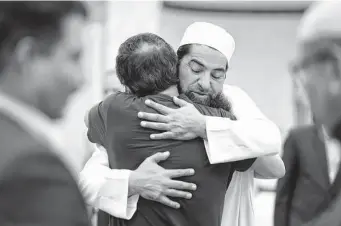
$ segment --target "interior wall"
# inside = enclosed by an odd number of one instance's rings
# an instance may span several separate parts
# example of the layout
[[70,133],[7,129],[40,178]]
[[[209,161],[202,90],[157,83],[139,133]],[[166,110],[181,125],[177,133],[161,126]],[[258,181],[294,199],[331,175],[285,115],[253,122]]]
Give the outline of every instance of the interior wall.
[[292,93],[292,82],[288,70],[288,63],[293,56],[295,44],[295,34],[300,15],[252,14],[239,14],[227,13],[187,11],[174,9],[163,7],[161,15],[160,28],[160,35],[176,49],[187,26],[194,22],[199,21],[210,22],[221,26],[231,33],[236,42],[236,50],[231,62],[231,68],[228,73],[226,82],[240,87],[248,93],[262,111],[281,128],[284,137],[288,129],[294,124]]
[[149,32],[158,34],[160,25],[160,16],[162,5],[161,1],[110,1],[108,5],[108,19],[106,25],[107,34],[105,43],[106,47],[106,64],[105,68],[108,70],[112,70],[115,65],[115,60],[120,44],[130,37],[139,33]]

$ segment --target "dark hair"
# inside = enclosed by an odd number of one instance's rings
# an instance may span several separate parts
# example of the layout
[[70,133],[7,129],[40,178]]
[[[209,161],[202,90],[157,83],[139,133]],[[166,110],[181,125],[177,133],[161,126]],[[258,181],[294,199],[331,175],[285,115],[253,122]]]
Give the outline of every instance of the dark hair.
[[[178,61],[178,67],[180,63],[184,56],[185,56],[190,53],[192,46],[197,45],[202,45],[200,44],[185,44],[187,45],[180,46],[177,51]],[[229,66],[227,61],[226,70],[227,70]],[[208,47],[214,50],[219,51],[211,47]]]
[[47,47],[51,45],[51,40],[55,40],[60,36],[60,32],[62,20],[67,16],[74,13],[87,17],[86,7],[79,1],[33,1],[7,1],[5,2],[0,2],[0,69],[1,71],[6,63],[5,61],[9,54],[11,54],[17,43],[24,37],[29,36],[40,39],[45,42]]
[[192,44],[188,44],[186,45],[180,46],[177,51],[177,55],[179,63],[182,60],[185,55],[189,54],[190,51],[192,46],[194,45]]
[[116,69],[117,75],[121,83],[130,89],[132,93],[138,96],[144,96],[158,93],[165,90],[171,86],[178,84],[178,78],[176,69],[177,63],[177,57],[172,47],[167,42],[157,35],[149,33],[143,33],[134,36],[128,39],[120,46],[116,60]]

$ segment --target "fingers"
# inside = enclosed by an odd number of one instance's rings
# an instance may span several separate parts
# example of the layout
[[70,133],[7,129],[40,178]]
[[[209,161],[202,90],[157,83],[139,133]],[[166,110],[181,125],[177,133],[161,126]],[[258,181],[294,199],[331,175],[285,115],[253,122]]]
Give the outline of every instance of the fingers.
[[181,191],[174,189],[168,189],[164,192],[166,196],[174,197],[179,198],[191,199],[192,198],[192,194],[188,192]]
[[151,122],[145,121],[143,121],[140,123],[142,127],[147,128],[153,129],[157,130],[166,131],[170,129],[170,126],[169,125],[165,123]]
[[148,106],[159,112],[164,115],[169,114],[173,109],[167,107],[162,105],[150,100],[146,100],[145,103]]
[[195,184],[181,181],[173,180],[171,180],[167,182],[167,187],[178,190],[190,190],[194,191],[198,188],[197,187]]
[[177,98],[178,97],[173,97],[173,102],[177,105],[181,107],[183,107],[189,104],[189,103],[184,100]]
[[146,161],[148,158],[148,160],[153,162],[158,163],[162,161],[165,161],[170,155],[170,153],[168,152],[162,152],[164,153],[159,152],[147,158]]
[[165,196],[161,196],[160,198],[155,201],[157,201],[163,204],[172,208],[176,209],[180,208],[180,204],[171,200]]
[[160,114],[148,113],[143,112],[139,112],[138,115],[139,118],[142,119],[150,121],[165,123],[166,123],[170,121],[168,117]]
[[166,132],[165,132],[157,134],[152,134],[151,133],[150,138],[154,140],[169,139],[174,139],[175,135],[175,133],[173,132],[168,132],[170,131]]
[[173,169],[169,170],[166,170],[165,175],[171,178],[175,178],[179,177],[190,176],[194,175],[195,173],[194,169]]

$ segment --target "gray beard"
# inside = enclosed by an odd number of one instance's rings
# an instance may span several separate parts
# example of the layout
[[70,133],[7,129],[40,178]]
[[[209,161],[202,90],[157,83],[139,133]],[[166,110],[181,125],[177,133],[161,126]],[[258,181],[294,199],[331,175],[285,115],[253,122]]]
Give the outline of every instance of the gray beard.
[[206,99],[200,99],[196,97],[193,93],[194,92],[185,92],[184,94],[192,101],[195,103],[219,109],[219,108],[227,111],[231,113],[232,113],[232,107],[230,102],[228,98],[221,92],[214,96],[211,94],[208,95]]

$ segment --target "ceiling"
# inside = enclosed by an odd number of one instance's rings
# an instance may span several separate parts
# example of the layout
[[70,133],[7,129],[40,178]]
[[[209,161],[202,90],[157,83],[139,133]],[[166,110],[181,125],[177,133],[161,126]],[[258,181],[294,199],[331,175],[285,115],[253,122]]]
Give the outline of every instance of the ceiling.
[[186,10],[208,11],[212,11],[249,12],[295,12],[299,13],[304,11],[313,1],[287,1],[274,0],[270,1],[165,1],[164,4],[167,7],[176,8]]

